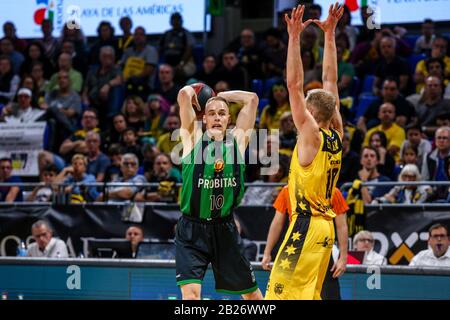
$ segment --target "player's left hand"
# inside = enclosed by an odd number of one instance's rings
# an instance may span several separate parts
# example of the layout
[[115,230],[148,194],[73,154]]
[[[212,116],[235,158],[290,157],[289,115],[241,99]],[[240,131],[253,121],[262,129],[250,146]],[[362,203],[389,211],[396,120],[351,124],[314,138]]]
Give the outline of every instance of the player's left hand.
[[346,270],[346,261],[343,259],[339,258],[337,262],[336,261],[330,271],[333,272],[332,277],[335,278],[336,278],[342,275]]
[[317,24],[324,32],[329,32],[334,31],[338,22],[342,16],[344,12],[344,7],[338,3],[336,2],[335,4],[330,6],[329,10],[329,14],[326,20],[325,21],[321,21],[317,19],[314,19],[313,22]]

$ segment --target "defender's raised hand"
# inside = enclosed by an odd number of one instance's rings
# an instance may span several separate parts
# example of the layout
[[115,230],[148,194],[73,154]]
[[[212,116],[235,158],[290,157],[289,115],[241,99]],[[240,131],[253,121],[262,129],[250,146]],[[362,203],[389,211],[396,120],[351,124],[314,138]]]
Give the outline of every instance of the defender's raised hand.
[[317,24],[325,33],[334,31],[338,22],[342,16],[344,11],[344,7],[343,6],[338,4],[339,3],[335,3],[335,4],[330,6],[329,10],[329,14],[326,20],[322,21],[315,19],[312,21]]
[[292,36],[296,36],[300,35],[303,30],[312,22],[312,20],[308,20],[304,22],[303,21],[302,22],[305,9],[305,5],[300,5],[298,6],[293,8],[291,13],[291,17],[289,18],[288,14],[285,14],[285,19],[287,26],[288,34]]

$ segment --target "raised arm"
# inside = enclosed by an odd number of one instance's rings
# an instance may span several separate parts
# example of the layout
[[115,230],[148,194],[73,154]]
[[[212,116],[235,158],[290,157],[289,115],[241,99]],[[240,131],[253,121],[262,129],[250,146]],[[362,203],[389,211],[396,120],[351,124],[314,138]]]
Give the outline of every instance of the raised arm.
[[196,114],[193,108],[194,105],[200,112],[200,108],[195,90],[190,86],[184,86],[179,92],[177,97],[177,101],[179,105],[180,109],[181,128],[180,135],[183,145],[183,157],[187,155],[193,149],[196,139],[194,139],[194,132],[198,131],[196,124]]
[[318,20],[313,20],[325,33],[324,37],[325,43],[324,48],[323,67],[322,80],[324,89],[330,92],[335,96],[336,102],[336,111],[331,123],[331,127],[340,133],[341,139],[343,136],[343,124],[339,109],[340,103],[339,105],[338,80],[337,56],[335,40],[335,29],[338,22],[342,16],[345,8],[337,3],[334,4],[329,7],[329,14],[326,20],[322,22]]
[[230,103],[234,102],[243,105],[240,111],[236,120],[236,126],[232,133],[236,137],[237,141],[241,154],[244,154],[246,148],[249,142],[251,135],[251,130],[254,128],[255,124],[259,100],[256,94],[252,92],[242,91],[234,90],[236,91],[228,91],[219,93],[218,96],[223,98]]
[[294,122],[299,134],[304,128],[305,123],[315,123],[314,119],[311,114],[307,111],[305,101],[303,88],[304,82],[304,73],[301,59],[300,44],[300,37],[301,33],[311,21],[302,22],[305,6],[301,5],[292,9],[291,18],[285,13],[285,19],[289,36],[286,69],[287,85],[289,93],[289,98]]

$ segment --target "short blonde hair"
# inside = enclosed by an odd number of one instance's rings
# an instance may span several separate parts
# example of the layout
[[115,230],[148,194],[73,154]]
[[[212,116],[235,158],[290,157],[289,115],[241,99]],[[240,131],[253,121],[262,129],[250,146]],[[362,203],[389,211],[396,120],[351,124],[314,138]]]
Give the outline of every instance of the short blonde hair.
[[326,122],[330,121],[333,116],[335,112],[336,106],[336,99],[334,95],[328,91],[321,89],[313,89],[308,92],[306,99],[306,104],[312,106],[317,111],[314,115],[316,121],[321,122]]
[[72,157],[71,162],[72,165],[74,162],[78,160],[82,160],[85,166],[87,166],[88,162],[86,156],[85,156],[82,154],[76,154]]
[[214,96],[214,97],[209,98],[206,103],[205,105],[205,109],[206,111],[206,107],[210,104],[216,101],[223,102],[227,107],[229,111],[229,102],[227,100],[223,98],[218,96]]

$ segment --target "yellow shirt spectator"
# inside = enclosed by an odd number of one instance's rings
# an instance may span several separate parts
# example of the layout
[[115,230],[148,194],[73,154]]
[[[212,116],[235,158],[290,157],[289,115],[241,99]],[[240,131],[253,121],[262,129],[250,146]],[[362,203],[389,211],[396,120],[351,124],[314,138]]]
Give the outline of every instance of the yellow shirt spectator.
[[[367,131],[364,141],[364,146],[369,146],[369,139],[372,134],[377,131],[382,131],[386,135],[387,141],[387,150],[392,146],[398,147],[399,149],[406,138],[405,132],[403,128],[399,126],[394,122],[391,127],[387,129],[383,129],[381,124]],[[397,163],[400,161],[400,155],[398,151],[394,158]]]

